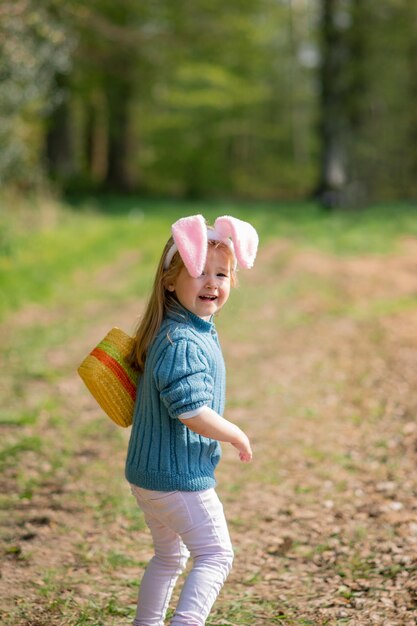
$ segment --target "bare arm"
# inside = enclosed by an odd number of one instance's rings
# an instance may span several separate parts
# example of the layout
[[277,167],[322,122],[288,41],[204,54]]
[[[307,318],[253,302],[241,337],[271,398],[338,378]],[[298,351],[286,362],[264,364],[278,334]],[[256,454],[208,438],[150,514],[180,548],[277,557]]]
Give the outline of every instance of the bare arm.
[[239,456],[241,461],[248,462],[252,460],[252,452],[249,439],[245,433],[236,425],[222,417],[212,409],[205,407],[199,414],[194,417],[184,419],[178,418],[192,431],[203,436],[220,441],[230,443],[239,450]]

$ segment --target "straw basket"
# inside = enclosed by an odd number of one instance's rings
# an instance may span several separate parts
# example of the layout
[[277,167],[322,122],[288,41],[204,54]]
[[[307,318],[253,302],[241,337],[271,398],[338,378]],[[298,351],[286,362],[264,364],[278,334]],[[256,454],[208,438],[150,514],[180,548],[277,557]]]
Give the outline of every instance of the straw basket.
[[133,338],[126,334],[121,329],[114,327],[82,362],[78,369],[78,373],[95,399],[108,416],[119,426],[126,427],[132,424],[133,412],[136,395],[136,389],[138,377],[138,372],[128,364],[127,358],[132,348]]

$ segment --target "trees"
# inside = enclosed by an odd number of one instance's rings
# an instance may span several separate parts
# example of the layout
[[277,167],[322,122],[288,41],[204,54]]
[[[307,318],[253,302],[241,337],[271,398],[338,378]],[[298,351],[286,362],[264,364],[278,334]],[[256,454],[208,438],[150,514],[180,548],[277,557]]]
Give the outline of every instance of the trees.
[[347,206],[356,207],[376,199],[410,197],[416,187],[413,180],[411,161],[415,159],[416,145],[411,139],[415,108],[412,95],[415,83],[417,26],[414,3],[407,1],[384,0],[378,3],[370,3],[363,0],[321,0],[321,65],[320,74],[321,96],[321,123],[320,130],[322,149],[320,176],[317,195],[327,207]]
[[[107,185],[119,190],[129,190],[134,184],[131,168],[131,127],[130,112],[131,104],[138,82],[137,76],[140,66],[141,34],[139,27],[140,5],[136,2],[125,1],[117,3],[95,0],[87,4],[73,0],[69,17],[79,42],[73,54],[73,70],[67,81],[67,99],[51,115],[46,146],[59,146],[59,152],[48,149],[49,159],[49,173],[66,186],[77,185],[92,187]],[[57,73],[54,85],[62,85],[63,77]],[[71,163],[70,167],[64,166],[68,159]]]
[[[234,0],[229,2],[198,0],[190,6],[188,2],[122,0],[116,4],[103,0],[95,0],[87,4],[72,0],[69,18],[79,41],[73,55],[73,69],[69,77],[55,74],[56,89],[65,87],[68,98],[50,116],[46,141],[50,175],[67,187],[109,188],[124,191],[135,190],[197,197],[203,195],[221,194],[270,197],[306,194],[313,181],[314,169],[311,152],[311,95],[313,70],[299,65],[298,25],[301,15],[300,9],[291,13],[285,2]],[[288,30],[289,23],[293,24],[291,37]]]
[[0,5],[0,74],[2,79],[0,83],[0,141],[2,148],[0,152],[0,182],[4,184],[10,181],[25,185],[32,183],[39,175],[42,160],[40,156],[44,126],[44,115],[58,104],[62,95],[59,90],[51,90],[55,72],[67,73],[70,69],[71,53],[75,46],[75,38],[61,21],[62,6],[59,0],[20,0],[15,2],[4,0]]
[[353,0],[200,0],[194,2],[162,0],[92,0],[87,3],[77,0],[4,0],[0,5],[0,66],[4,79],[0,89],[1,140],[5,148],[0,157],[0,178],[30,185],[46,164],[47,175],[65,189],[109,189],[194,197],[216,195],[271,198],[306,197],[316,188],[317,195],[327,206],[360,205],[370,199],[409,195],[415,187],[417,160],[415,101],[416,85],[416,9],[412,0],[382,0],[377,3]]
[[320,119],[321,151],[320,176],[317,195],[323,204],[329,208],[347,205],[355,206],[363,200],[365,195],[365,182],[361,176],[358,167],[357,142],[360,138],[362,129],[365,123],[365,111],[369,86],[366,75],[367,61],[367,47],[369,22],[366,18],[369,12],[363,0],[321,0],[321,15],[320,24],[321,46],[320,83]]

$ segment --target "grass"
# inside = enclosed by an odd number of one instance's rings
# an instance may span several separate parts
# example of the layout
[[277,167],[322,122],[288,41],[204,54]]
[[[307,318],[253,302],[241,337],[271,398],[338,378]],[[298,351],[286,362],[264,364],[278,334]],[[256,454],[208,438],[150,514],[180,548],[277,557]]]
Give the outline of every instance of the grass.
[[11,445],[3,447],[0,452],[0,465],[3,466],[11,463],[15,464],[19,457],[22,453],[30,451],[39,453],[42,448],[42,443],[40,437],[28,437],[20,439],[18,443]]
[[4,197],[0,199],[0,319],[27,303],[68,302],[68,290],[78,298],[82,298],[82,290],[78,289],[80,280],[93,270],[114,261],[125,251],[141,251],[141,270],[131,282],[130,289],[136,293],[146,293],[160,252],[169,232],[170,224],[181,216],[201,212],[212,222],[218,215],[229,213],[252,222],[258,230],[262,244],[275,237],[290,239],[303,247],[314,247],[333,254],[381,254],[393,250],[403,235],[417,236],[417,206],[409,205],[376,206],[360,212],[346,212],[326,213],[313,203],[282,204],[260,203],[194,203],[144,200],[139,198],[110,197],[86,198],[61,203],[39,198],[21,203],[11,212]]
[[237,625],[248,626],[254,624],[277,624],[289,626],[303,622],[293,622],[288,611],[284,614],[280,608],[278,602],[264,600],[260,598],[254,598],[249,592],[247,595],[230,602],[227,610],[222,609],[221,612],[214,610],[207,620],[207,626],[222,626]]

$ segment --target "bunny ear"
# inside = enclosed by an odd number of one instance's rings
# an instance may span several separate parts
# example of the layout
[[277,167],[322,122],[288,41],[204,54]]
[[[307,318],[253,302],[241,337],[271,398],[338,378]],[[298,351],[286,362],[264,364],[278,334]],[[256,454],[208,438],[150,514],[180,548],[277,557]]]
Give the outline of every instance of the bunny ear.
[[230,216],[223,216],[216,219],[214,227],[219,236],[223,238],[231,237],[233,242],[237,261],[242,268],[249,269],[253,266],[256,257],[259,239],[255,228],[249,223]]
[[179,253],[190,275],[195,278],[201,275],[205,265],[207,253],[207,229],[205,221],[202,215],[194,215],[196,216],[185,217],[180,219],[172,225],[172,234]]

